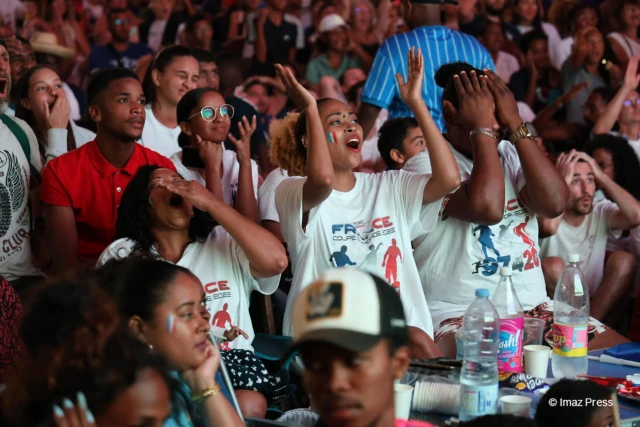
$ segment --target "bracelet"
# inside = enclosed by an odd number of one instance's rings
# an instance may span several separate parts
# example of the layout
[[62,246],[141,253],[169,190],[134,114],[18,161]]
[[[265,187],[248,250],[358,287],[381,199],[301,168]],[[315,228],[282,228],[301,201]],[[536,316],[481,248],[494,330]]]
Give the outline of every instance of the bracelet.
[[488,128],[479,128],[472,130],[469,135],[470,139],[475,135],[480,133],[488,136],[494,139],[498,139],[498,137],[492,129]]
[[220,386],[216,383],[214,386],[207,388],[204,390],[198,395],[196,395],[192,394],[191,397],[193,402],[198,403],[203,401],[212,396],[214,396],[220,393]]

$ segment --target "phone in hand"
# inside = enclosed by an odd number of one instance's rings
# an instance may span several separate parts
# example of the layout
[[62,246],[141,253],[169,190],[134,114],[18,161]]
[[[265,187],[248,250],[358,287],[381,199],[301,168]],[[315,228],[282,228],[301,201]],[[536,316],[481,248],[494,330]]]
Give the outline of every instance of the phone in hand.
[[192,168],[205,169],[205,164],[200,156],[197,148],[191,147],[183,147],[182,152],[182,162],[184,166]]

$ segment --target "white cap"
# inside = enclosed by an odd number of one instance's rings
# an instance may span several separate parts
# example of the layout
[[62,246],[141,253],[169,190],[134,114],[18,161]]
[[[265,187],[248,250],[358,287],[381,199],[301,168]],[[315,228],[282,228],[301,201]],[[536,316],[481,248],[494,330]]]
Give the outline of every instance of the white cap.
[[504,267],[500,267],[500,273],[498,273],[502,276],[511,276],[512,274],[512,268],[510,267],[502,266]]
[[580,259],[579,254],[568,254],[568,262],[573,263],[578,263]]
[[349,27],[341,15],[333,13],[335,14],[330,14],[326,16],[321,20],[319,24],[318,31],[320,33],[328,32],[340,27]]

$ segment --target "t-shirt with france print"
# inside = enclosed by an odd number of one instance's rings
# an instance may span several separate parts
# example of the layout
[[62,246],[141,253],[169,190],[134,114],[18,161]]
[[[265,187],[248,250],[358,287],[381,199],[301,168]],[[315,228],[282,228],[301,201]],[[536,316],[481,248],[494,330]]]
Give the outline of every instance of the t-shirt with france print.
[[[241,336],[232,341],[219,344],[221,350],[242,349],[253,351],[252,344],[255,335],[249,313],[249,299],[252,291],[257,291],[267,295],[272,294],[277,289],[280,277],[279,275],[264,279],[256,279],[251,275],[249,262],[243,251],[228,233],[219,225],[214,229],[205,242],[194,242],[187,247],[182,257],[176,264],[190,270],[202,283],[206,297],[206,307],[211,316],[211,327],[228,330],[233,326],[237,326],[248,334],[248,340]],[[103,252],[98,261],[98,267],[113,258],[127,258],[136,243],[129,239],[119,239],[114,242]]]
[[[426,296],[436,327],[445,319],[462,316],[475,297],[475,289],[486,288],[493,294],[499,282],[499,267],[510,266],[513,270],[513,281],[520,303],[526,311],[548,300],[541,265],[538,241],[538,223],[535,215],[520,199],[519,194],[526,183],[516,149],[509,141],[503,141],[497,146],[505,178],[504,216],[500,223],[489,226],[470,223],[442,215],[432,233],[414,240],[414,254]],[[428,152],[425,151],[410,159],[404,169],[418,173],[432,173]],[[472,161],[450,146],[461,172],[461,178],[464,182],[469,179],[473,165]]]
[[431,230],[435,224],[442,200],[423,207],[421,215],[423,192],[428,177],[403,171],[389,171],[378,174],[355,173],[356,183],[353,189],[347,192],[333,191],[322,204],[310,210],[306,227],[302,229],[302,193],[306,177],[292,177],[285,180],[276,188],[276,203],[282,232],[290,254],[293,273],[293,280],[284,317],[284,335],[291,335],[291,311],[296,295],[318,278],[322,272],[335,267],[353,266],[375,274],[384,279],[400,294],[408,324],[419,328],[433,337],[433,326],[430,313],[421,286],[417,268],[412,255],[411,240]]
[[19,118],[10,118],[21,127],[27,136],[30,146],[31,158],[27,159],[20,143],[8,127],[0,120],[0,274],[10,282],[24,276],[41,275],[40,271],[34,267],[30,240],[31,222],[29,203],[31,179],[35,179],[30,172],[30,164],[40,172],[42,168],[42,163],[37,141],[35,135],[29,126]]

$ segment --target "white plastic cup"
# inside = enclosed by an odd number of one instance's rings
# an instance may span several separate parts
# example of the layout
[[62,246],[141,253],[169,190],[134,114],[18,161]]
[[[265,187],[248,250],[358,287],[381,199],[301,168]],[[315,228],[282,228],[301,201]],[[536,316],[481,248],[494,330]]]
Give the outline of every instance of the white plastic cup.
[[522,417],[529,418],[532,399],[530,397],[518,395],[508,395],[500,397],[500,401],[501,405],[503,414],[511,414]]
[[549,347],[541,345],[528,345],[524,347],[525,371],[527,375],[538,378],[547,378],[548,366],[550,355],[550,351]]
[[395,406],[395,418],[397,419],[408,420],[410,412],[412,399],[413,387],[405,384],[394,384]]

